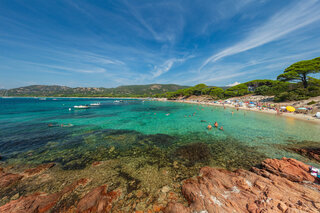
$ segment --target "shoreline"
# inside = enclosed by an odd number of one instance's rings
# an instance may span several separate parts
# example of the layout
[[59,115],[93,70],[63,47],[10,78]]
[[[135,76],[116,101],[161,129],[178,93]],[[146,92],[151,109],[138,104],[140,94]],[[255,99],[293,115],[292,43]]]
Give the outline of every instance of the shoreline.
[[[320,119],[314,118],[313,116],[304,114],[298,114],[282,112],[281,114],[277,114],[277,112],[273,110],[269,110],[269,109],[262,110],[255,108],[242,107],[238,107],[240,111],[241,110],[245,110],[247,111],[258,112],[263,113],[271,115],[282,116],[289,118],[293,118],[299,120],[304,121],[315,124],[320,124]],[[167,101],[179,103],[197,104],[204,105],[208,105],[212,106],[225,107],[232,108],[236,110],[236,107],[230,104],[223,104],[225,105],[215,103],[199,102],[195,102],[191,100],[182,100],[184,101],[178,100],[167,100]],[[165,101],[162,99],[155,99],[158,101]]]

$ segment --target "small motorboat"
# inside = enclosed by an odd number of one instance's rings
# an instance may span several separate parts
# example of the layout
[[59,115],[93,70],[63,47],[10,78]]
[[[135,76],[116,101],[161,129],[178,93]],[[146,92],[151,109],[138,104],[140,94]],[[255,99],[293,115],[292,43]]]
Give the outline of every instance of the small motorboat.
[[75,109],[87,109],[90,107],[86,105],[77,105],[79,106],[74,106]]
[[91,103],[90,106],[100,106],[102,104],[99,102],[95,103]]
[[124,101],[122,100],[115,100],[114,103],[122,103]]

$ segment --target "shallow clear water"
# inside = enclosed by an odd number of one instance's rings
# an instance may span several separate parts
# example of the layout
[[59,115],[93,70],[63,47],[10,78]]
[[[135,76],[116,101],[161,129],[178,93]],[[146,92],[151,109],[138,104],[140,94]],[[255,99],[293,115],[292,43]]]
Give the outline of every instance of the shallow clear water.
[[[292,157],[306,161],[308,160],[290,151],[285,147],[304,144],[315,146],[320,146],[320,126],[295,119],[247,111],[237,111],[227,108],[168,102],[132,100],[125,100],[121,103],[114,103],[114,99],[91,99],[63,98],[40,100],[36,98],[0,98],[0,154],[5,162],[19,164],[36,164],[54,161],[62,164],[65,169],[81,169],[94,161],[134,156],[144,156],[152,158],[158,166],[169,162],[180,161],[189,166],[198,162],[215,166],[230,168],[249,167],[267,157],[277,158],[284,157]],[[87,109],[76,110],[72,106],[88,104],[100,101],[101,105]],[[206,130],[208,123],[212,124],[216,121],[224,127],[224,132],[216,129]],[[72,124],[72,127],[61,127],[61,124],[65,125]],[[53,124],[54,128],[47,125]]]

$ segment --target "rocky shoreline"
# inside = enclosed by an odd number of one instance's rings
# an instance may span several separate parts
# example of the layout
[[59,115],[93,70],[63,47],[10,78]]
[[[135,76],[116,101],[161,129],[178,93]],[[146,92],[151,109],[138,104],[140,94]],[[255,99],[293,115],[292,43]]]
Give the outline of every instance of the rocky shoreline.
[[[201,168],[199,176],[187,179],[181,182],[181,191],[185,200],[179,198],[178,194],[174,192],[168,187],[163,187],[159,192],[167,204],[161,205],[155,201],[150,201],[155,204],[150,209],[138,210],[134,207],[140,205],[139,202],[146,202],[144,193],[138,191],[134,194],[137,203],[126,210],[120,208],[124,190],[120,188],[110,188],[105,184],[94,187],[90,185],[91,178],[80,178],[70,183],[62,185],[60,190],[53,193],[46,193],[38,191],[19,197],[18,185],[30,184],[30,178],[39,181],[43,181],[49,176],[51,171],[56,165],[52,163],[46,164],[17,173],[10,172],[12,168],[0,168],[0,183],[1,193],[8,193],[13,196],[6,198],[5,194],[0,195],[2,200],[7,199],[4,205],[0,206],[0,212],[16,213],[51,212],[132,212],[140,213],[145,212],[185,213],[198,212],[292,212],[320,212],[320,180],[309,173],[309,166],[294,159],[284,158],[282,159],[266,159],[259,166],[253,167],[249,171],[241,169],[230,171],[223,169],[207,167]],[[315,160],[320,156],[315,152],[311,152]],[[91,167],[98,167],[103,162],[96,162]]]

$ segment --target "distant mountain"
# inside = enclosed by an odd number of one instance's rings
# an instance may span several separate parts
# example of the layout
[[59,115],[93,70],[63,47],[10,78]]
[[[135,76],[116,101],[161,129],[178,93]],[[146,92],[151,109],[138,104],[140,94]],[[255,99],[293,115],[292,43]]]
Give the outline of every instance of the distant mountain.
[[[114,88],[108,88],[82,87],[70,88],[72,87],[54,85],[50,86],[44,85],[35,85],[10,89],[6,91],[7,96],[15,96],[48,97],[109,97],[145,97],[154,95],[162,93],[175,91],[179,89],[188,88],[188,86],[183,86],[172,84],[151,84],[149,85],[135,85],[121,86]],[[4,93],[5,92],[1,92],[0,95]]]

